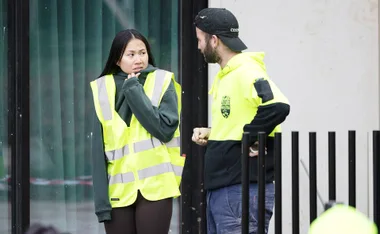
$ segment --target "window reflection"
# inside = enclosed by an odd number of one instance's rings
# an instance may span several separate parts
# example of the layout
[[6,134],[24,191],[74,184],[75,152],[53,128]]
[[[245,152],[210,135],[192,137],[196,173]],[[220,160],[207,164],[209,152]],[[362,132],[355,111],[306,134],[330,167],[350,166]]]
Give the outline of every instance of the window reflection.
[[1,92],[0,101],[0,233],[11,233],[11,215],[10,198],[9,194],[10,190],[8,182],[8,179],[10,175],[10,159],[7,155],[7,113],[7,104],[8,86],[7,88],[8,75],[7,64],[8,66],[7,55],[7,45],[8,47],[7,39],[8,35],[7,14],[7,1],[1,1],[0,6],[0,26],[1,30],[0,55],[0,88]]
[[[135,28],[147,36],[151,44],[158,67],[173,71],[178,79],[178,34],[177,30],[178,12],[177,1],[159,1],[137,0],[119,1],[85,0],[68,1],[50,0],[30,0],[30,119],[31,201],[31,223],[53,224],[62,231],[73,233],[104,233],[103,225],[98,224],[94,211],[91,177],[90,151],[92,118],[91,117],[92,100],[89,82],[99,75],[107,57],[112,40],[117,32],[128,27]],[[179,233],[179,223],[178,200],[175,200],[173,213],[171,233]]]

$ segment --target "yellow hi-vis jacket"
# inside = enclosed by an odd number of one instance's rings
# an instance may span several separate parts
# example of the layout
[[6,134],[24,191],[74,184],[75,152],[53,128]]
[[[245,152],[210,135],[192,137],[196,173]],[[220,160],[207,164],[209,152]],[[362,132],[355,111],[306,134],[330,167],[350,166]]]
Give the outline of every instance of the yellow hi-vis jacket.
[[[138,189],[146,200],[155,201],[171,197],[176,197],[180,195],[179,186],[181,181],[182,171],[184,164],[184,158],[180,156],[180,132],[178,127],[171,142],[164,143],[153,137],[142,126],[133,114],[129,128],[115,110],[115,100],[116,86],[112,75],[106,75],[90,83],[94,98],[94,103],[96,112],[103,129],[103,137],[106,157],[108,162],[109,194],[110,203],[113,208],[127,206],[133,204],[137,197]],[[178,98],[178,114],[181,110],[181,87],[174,79],[173,73],[162,70],[158,70],[149,73],[144,85],[144,90],[146,94],[151,100],[153,107],[159,107],[162,97],[172,81],[175,87]]]
[[[205,173],[204,180],[204,185],[205,189],[210,190],[241,183],[241,142],[242,136],[245,126],[249,125],[256,116],[260,107],[267,106],[280,103],[288,105],[288,100],[284,95],[269,77],[266,71],[264,60],[264,53],[258,52],[244,52],[233,56],[228,62],[217,74],[209,93],[212,97],[212,106],[211,110],[212,120],[212,126],[207,145],[204,168]],[[266,167],[266,179],[268,183],[274,180],[274,162],[273,147],[268,147],[268,151]],[[250,182],[257,182],[258,175],[257,170],[257,158],[252,158],[250,165]],[[281,125],[277,124],[267,133],[270,137],[267,142],[273,142],[273,137],[275,133],[281,131]]]
[[357,210],[353,207],[337,204],[323,213],[316,219],[312,223],[309,230],[308,234],[377,234],[378,232],[377,226],[367,217],[362,213]]
[[[263,63],[264,53],[260,52],[246,52],[234,56],[223,69],[218,72],[215,78],[209,93],[213,97],[212,112],[212,129],[208,140],[226,141],[227,140],[241,140],[244,126],[252,121],[252,119],[256,114],[259,105],[266,106],[278,102],[289,104],[287,99],[277,87],[269,78]],[[256,90],[251,88],[258,79],[268,81],[273,98],[268,101],[263,100],[258,94]],[[272,138],[276,132],[281,132],[281,125],[277,125],[269,135]],[[246,62],[250,59],[253,61]]]

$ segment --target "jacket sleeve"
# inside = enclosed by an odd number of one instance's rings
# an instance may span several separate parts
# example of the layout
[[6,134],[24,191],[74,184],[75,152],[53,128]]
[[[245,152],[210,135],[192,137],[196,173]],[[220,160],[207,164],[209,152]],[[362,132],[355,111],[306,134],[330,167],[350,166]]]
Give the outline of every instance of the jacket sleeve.
[[108,185],[107,164],[104,149],[102,132],[102,128],[100,123],[93,107],[93,124],[91,138],[91,150],[92,166],[93,188],[94,194],[95,212],[98,218],[98,222],[102,222],[111,220],[111,207],[108,195]]
[[264,132],[268,135],[273,131],[275,127],[283,122],[286,118],[290,112],[290,106],[287,99],[277,87],[271,80],[263,79],[257,79],[253,85],[252,90],[252,103],[258,106],[257,112],[250,124],[245,125],[244,130],[250,132],[253,137],[253,139],[257,139],[258,132]]
[[163,142],[169,142],[173,137],[179,123],[178,106],[178,101],[173,82],[172,81],[162,98],[160,105],[156,107],[152,105],[151,101],[145,93],[142,85],[138,82],[137,78],[130,78],[123,83],[123,92],[131,110],[143,127],[153,136]]

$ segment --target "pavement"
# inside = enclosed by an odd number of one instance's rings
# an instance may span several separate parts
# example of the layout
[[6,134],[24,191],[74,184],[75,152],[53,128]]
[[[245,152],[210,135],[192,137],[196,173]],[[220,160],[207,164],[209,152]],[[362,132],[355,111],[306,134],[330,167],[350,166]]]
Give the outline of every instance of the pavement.
[[[92,201],[81,202],[75,203],[76,202],[42,201],[34,201],[32,200],[30,204],[31,206],[31,223],[40,223],[55,226],[60,231],[66,234],[105,234],[104,226],[98,223],[94,211],[94,206]],[[11,234],[10,204],[5,201],[0,201],[0,234]],[[173,201],[173,214],[171,223],[170,234],[179,234],[179,204],[177,199]]]

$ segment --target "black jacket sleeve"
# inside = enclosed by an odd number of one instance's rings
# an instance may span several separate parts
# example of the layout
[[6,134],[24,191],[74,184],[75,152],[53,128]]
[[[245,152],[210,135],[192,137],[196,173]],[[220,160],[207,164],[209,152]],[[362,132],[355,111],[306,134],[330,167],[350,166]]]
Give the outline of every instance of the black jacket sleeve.
[[107,167],[107,163],[105,155],[104,148],[102,133],[102,128],[95,111],[95,108],[93,108],[93,126],[91,136],[91,148],[92,168],[93,188],[94,194],[95,212],[98,218],[98,221],[101,222],[111,220],[111,213],[112,207],[111,207],[108,195],[108,182]]
[[265,106],[259,106],[256,114],[251,123],[245,126],[244,131],[250,132],[253,139],[257,139],[258,132],[264,132],[268,135],[273,131],[276,126],[280,124],[285,120],[288,115],[290,111],[290,105],[283,103],[275,103]]
[[244,130],[250,132],[253,140],[257,139],[258,132],[264,132],[268,135],[273,131],[275,127],[283,122],[290,113],[290,106],[287,99],[280,91],[272,81],[263,79],[258,79],[253,85],[253,93],[252,98],[255,99],[255,103],[259,103],[257,112],[250,124],[245,125]]

